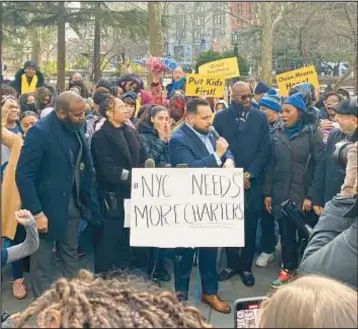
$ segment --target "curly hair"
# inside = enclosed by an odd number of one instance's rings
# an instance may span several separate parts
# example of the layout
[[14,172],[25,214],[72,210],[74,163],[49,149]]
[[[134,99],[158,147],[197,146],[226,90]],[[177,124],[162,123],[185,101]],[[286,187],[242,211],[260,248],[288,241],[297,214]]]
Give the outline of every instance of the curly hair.
[[99,108],[99,112],[101,115],[103,117],[107,119],[108,119],[107,115],[107,111],[112,111],[115,105],[115,98],[113,95],[109,94],[103,94],[104,97],[100,100]]
[[160,290],[149,283],[141,281],[137,278],[123,274],[114,279],[106,280],[85,270],[81,270],[76,278],[72,280],[62,278],[18,316],[14,322],[17,328],[30,327],[30,317],[36,317],[36,328],[55,327],[54,324],[62,328],[212,328],[213,326],[205,322],[201,314],[196,308],[183,305],[177,299],[174,294]]

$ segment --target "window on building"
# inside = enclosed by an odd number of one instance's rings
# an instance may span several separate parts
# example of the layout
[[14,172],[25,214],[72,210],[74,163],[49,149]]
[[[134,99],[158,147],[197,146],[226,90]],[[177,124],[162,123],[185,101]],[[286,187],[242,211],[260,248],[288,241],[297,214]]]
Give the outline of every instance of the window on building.
[[219,9],[222,11],[226,11],[228,6],[229,5],[225,2],[219,2]]
[[223,24],[225,21],[225,16],[220,14],[216,15],[214,17],[214,24]]
[[225,36],[225,32],[226,32],[224,27],[221,27],[219,30],[219,34],[220,38],[223,38]]
[[179,60],[183,60],[184,58],[184,46],[182,45],[176,45],[178,46],[174,46],[174,52],[175,58],[177,58]]
[[204,23],[204,17],[202,16],[198,16],[200,17],[196,17],[195,21],[195,25],[198,26],[202,26]]
[[197,3],[197,5],[195,9],[196,12],[201,12],[202,14],[205,10],[204,5],[200,3]]

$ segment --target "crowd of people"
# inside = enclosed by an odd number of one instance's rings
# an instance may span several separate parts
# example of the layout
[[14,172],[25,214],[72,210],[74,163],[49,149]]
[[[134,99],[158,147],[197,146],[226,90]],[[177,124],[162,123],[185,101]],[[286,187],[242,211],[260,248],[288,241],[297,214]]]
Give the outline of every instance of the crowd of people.
[[[185,72],[179,67],[174,70],[172,83],[164,87],[158,74],[154,74],[152,83],[146,87],[141,79],[133,74],[123,75],[114,84],[105,79],[99,80],[92,95],[78,72],[71,76],[67,91],[60,93],[53,86],[46,84],[36,63],[28,60],[17,73],[13,82],[1,85],[2,133],[2,233],[4,253],[25,240],[26,227],[19,225],[13,214],[22,208],[28,210],[34,217],[39,234],[39,243],[28,262],[12,259],[13,297],[23,299],[27,294],[23,271],[30,270],[32,295],[38,300],[20,316],[19,327],[23,326],[30,315],[38,314],[37,326],[44,327],[54,320],[61,328],[68,325],[88,327],[154,327],[159,326],[210,327],[196,310],[177,304],[188,300],[189,281],[196,250],[190,248],[166,249],[129,247],[130,229],[124,227],[124,200],[131,197],[131,169],[144,167],[146,159],[153,159],[157,168],[172,167],[184,164],[191,168],[243,168],[245,195],[245,248],[225,248],[227,267],[218,274],[217,267],[218,248],[198,248],[198,263],[202,284],[202,300],[218,312],[231,313],[230,304],[219,297],[219,282],[227,280],[238,274],[246,286],[254,286],[253,265],[257,251],[256,265],[263,267],[274,259],[277,243],[281,243],[282,265],[279,273],[270,286],[287,297],[274,297],[267,305],[267,310],[280,304],[301,288],[312,291],[331,283],[312,278],[282,287],[303,273],[321,273],[357,289],[357,217],[353,210],[356,205],[357,187],[357,164],[351,155],[347,169],[335,159],[336,144],[345,140],[350,153],[356,155],[358,114],[356,97],[350,99],[334,92],[321,96],[308,82],[292,87],[289,97],[282,98],[279,92],[260,81],[254,87],[241,80],[232,85],[231,101],[229,105],[222,99],[185,96]],[[166,294],[143,295],[114,278],[117,270],[141,273],[154,281],[170,281],[173,275],[176,295]],[[308,238],[281,206],[289,199],[313,230],[308,246]],[[100,278],[83,271],[75,278],[79,270],[77,257],[94,250],[94,271]],[[51,259],[55,256],[60,263],[63,277],[51,290]],[[268,327],[282,323],[272,316],[269,310],[264,317]],[[131,317],[121,303],[138,307],[134,314],[141,314],[137,318]],[[173,274],[169,272],[165,262],[166,257],[173,262]],[[350,289],[337,286],[330,298],[335,301],[340,289]],[[309,317],[306,323],[320,323]],[[220,137],[212,133],[212,125]],[[87,244],[80,245],[84,236]],[[70,299],[74,310],[68,308]],[[345,307],[337,302],[334,307]]]

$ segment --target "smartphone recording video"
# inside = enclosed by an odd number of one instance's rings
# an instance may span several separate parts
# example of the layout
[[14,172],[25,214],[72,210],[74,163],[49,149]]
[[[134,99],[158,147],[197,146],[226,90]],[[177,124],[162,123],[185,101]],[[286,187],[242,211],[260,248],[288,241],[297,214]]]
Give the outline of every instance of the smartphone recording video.
[[235,318],[234,320],[235,328],[259,328],[260,320],[260,305],[262,301],[269,297],[262,297],[244,298],[236,300],[234,306],[235,304],[235,310],[234,314]]

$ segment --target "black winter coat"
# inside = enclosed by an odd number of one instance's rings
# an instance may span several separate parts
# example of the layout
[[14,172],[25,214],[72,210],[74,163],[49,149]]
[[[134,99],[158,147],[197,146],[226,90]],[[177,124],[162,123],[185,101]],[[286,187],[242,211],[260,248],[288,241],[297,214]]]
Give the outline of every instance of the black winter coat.
[[345,176],[345,169],[341,167],[339,163],[334,159],[333,154],[335,150],[335,144],[343,140],[348,140],[354,142],[358,141],[358,134],[357,129],[354,135],[348,138],[341,130],[337,128],[332,131],[327,141],[326,149],[324,155],[324,159],[321,163],[318,172],[317,183],[315,187],[313,192],[313,196],[312,200],[314,205],[318,205],[324,207],[325,203],[329,201],[340,192]]
[[325,145],[323,141],[323,135],[321,130],[313,126],[305,124],[302,130],[288,138],[282,127],[277,129],[272,136],[272,152],[264,186],[264,195],[272,197],[272,213],[277,218],[282,218],[281,204],[289,198],[299,204],[305,199],[311,199],[313,194],[312,190],[316,183],[320,164],[323,160],[324,150]]
[[241,168],[251,173],[253,179],[251,183],[252,188],[258,186],[262,187],[264,180],[264,172],[268,162],[270,145],[270,137],[268,119],[264,113],[255,109],[251,109],[248,117],[246,123],[241,123],[238,113],[244,109],[234,103],[229,107],[217,113],[216,113],[213,125],[219,134],[228,141],[230,149],[234,156],[236,167]]
[[[18,96],[22,94],[21,85],[21,78],[25,71],[24,69],[21,69],[17,71],[15,75],[15,80],[10,83],[10,87],[11,86],[17,91],[18,95]],[[37,83],[36,88],[44,87],[44,84],[45,82],[43,74],[39,71],[38,70],[36,74],[38,79]]]
[[123,199],[130,199],[130,179],[126,181],[122,179],[122,175],[123,169],[130,171],[134,168],[142,167],[146,158],[145,152],[140,142],[138,134],[135,130],[127,125],[116,128],[106,120],[102,127],[94,133],[91,143],[91,149],[99,191],[111,192],[115,192],[120,206],[123,207]]
[[169,154],[168,143],[160,139],[157,130],[151,126],[145,123],[141,123],[138,128],[140,140],[143,146],[148,157],[154,160],[156,164],[156,167],[164,167],[165,165],[170,163],[169,158]]

